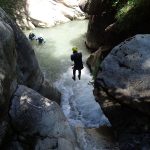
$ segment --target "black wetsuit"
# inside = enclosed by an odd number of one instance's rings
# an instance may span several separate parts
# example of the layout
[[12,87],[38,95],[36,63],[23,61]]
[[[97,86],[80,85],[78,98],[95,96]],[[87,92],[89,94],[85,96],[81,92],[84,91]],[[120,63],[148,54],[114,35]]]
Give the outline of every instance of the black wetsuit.
[[73,78],[75,81],[76,75],[76,71],[77,69],[79,73],[78,77],[80,80],[81,76],[81,71],[83,68],[82,55],[82,53],[74,52],[71,56],[71,60],[74,61],[73,74]]
[[37,39],[40,45],[41,44],[45,41],[44,40],[42,37],[38,37]]
[[34,40],[35,36],[35,34],[34,33],[30,33],[29,35],[29,39],[32,40]]

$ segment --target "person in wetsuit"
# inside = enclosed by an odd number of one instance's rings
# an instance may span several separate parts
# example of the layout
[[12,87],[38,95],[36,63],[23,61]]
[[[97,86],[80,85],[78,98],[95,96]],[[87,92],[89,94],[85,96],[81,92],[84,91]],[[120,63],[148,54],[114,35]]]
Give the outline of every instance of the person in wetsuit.
[[34,40],[36,37],[34,33],[30,33],[28,37],[29,37],[30,40]]
[[44,39],[41,37],[39,37],[35,40],[37,40],[39,44],[45,43]]
[[71,56],[71,60],[74,61],[74,65],[72,69],[73,69],[73,75],[72,79],[75,80],[76,80],[76,70],[78,70],[78,77],[80,81],[81,77],[81,71],[83,68],[82,55],[81,51],[79,54],[77,47],[73,47],[72,49],[73,53]]

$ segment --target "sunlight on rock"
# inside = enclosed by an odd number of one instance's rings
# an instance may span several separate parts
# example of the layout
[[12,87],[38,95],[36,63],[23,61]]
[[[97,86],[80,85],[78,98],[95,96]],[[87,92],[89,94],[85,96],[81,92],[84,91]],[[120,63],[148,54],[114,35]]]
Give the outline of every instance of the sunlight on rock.
[[24,102],[25,99],[27,102],[31,102],[32,101],[31,98],[30,98],[27,96],[21,96],[21,102]]
[[5,74],[0,73],[0,79],[3,80],[5,76],[3,75]]
[[148,59],[143,63],[142,67],[145,69],[150,69],[150,59]]
[[45,99],[44,103],[47,107],[51,105],[51,102],[47,99],[45,97]]
[[68,21],[73,20],[76,18],[83,18],[84,20],[84,14],[80,9],[78,6],[78,4],[77,0],[71,0],[73,1],[68,0],[64,1],[44,0],[43,1],[39,0],[28,0],[28,7],[29,16],[30,16],[32,21],[34,25],[41,27],[51,27],[58,24],[63,23],[70,22]]
[[78,3],[80,3],[76,0],[64,0],[64,3],[71,6],[78,6]]

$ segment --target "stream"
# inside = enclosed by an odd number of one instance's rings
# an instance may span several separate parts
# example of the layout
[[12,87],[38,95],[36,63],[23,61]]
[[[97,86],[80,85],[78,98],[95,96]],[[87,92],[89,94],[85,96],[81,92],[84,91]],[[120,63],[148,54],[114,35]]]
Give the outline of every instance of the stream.
[[[86,65],[86,60],[90,54],[86,48],[84,43],[88,24],[88,19],[83,21],[74,21],[67,23],[51,28],[37,28],[31,31],[37,36],[41,36],[45,39],[46,43],[39,45],[36,41],[32,41],[32,44],[35,50],[36,55],[41,68],[43,72],[45,77],[62,93],[61,107],[65,115],[73,129],[76,135],[77,140],[81,149],[86,150],[114,150],[118,149],[113,137],[112,130],[111,132],[110,126],[111,126],[108,120],[103,113],[99,105],[95,100],[93,93],[92,76],[89,71]],[[80,53],[81,51],[83,56],[84,68],[81,74],[81,80],[76,79],[76,82],[72,78],[72,66],[73,62],[71,62],[70,57],[72,53],[72,46],[77,46]],[[28,35],[30,31],[26,31],[26,35]]]

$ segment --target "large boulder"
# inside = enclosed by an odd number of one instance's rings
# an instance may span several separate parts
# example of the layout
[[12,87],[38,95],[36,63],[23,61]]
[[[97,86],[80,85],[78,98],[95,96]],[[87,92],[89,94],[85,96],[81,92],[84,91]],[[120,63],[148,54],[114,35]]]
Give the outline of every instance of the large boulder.
[[[19,1],[19,0],[15,2],[10,2],[10,5],[13,4],[11,5],[16,4],[10,8],[16,11],[13,11],[13,16],[20,27],[20,28],[25,29],[33,29],[36,27],[51,27],[58,24],[63,23],[76,19],[85,19],[85,15],[81,10],[79,7],[78,2],[78,0],[23,0]],[[10,11],[7,12],[10,13]]]
[[97,82],[104,86],[108,91],[109,94],[116,99],[121,103],[128,105],[133,108],[143,112],[149,115],[150,115],[150,78],[150,46],[149,42],[150,38],[150,35],[136,35],[136,36],[130,39],[128,39],[114,48],[101,64],[101,68],[102,72],[100,72],[97,78]]
[[9,111],[14,130],[16,130],[18,134],[19,140],[24,146],[22,147],[27,149],[44,150],[53,149],[64,150],[73,150],[78,147],[77,146],[74,134],[70,127],[68,122],[59,106],[56,102],[50,100],[42,96],[36,92],[22,85],[19,85],[13,97],[10,112]]
[[1,20],[1,17],[0,20],[0,145],[2,144],[4,137],[9,133],[8,126],[9,128],[8,120],[9,122],[8,115],[8,111],[10,103],[10,98],[15,90],[17,85],[16,78],[16,54],[15,43],[14,34],[12,28],[6,23]]
[[117,132],[118,133],[119,141],[121,144],[121,149],[138,149],[136,148],[142,149],[146,147],[148,150],[150,147],[150,134],[149,136],[150,128],[149,118],[150,114],[150,45],[149,43],[150,39],[150,35],[138,35],[126,40],[114,48],[110,53],[104,60],[101,65],[101,70],[98,74],[97,79],[96,77],[95,87],[97,87],[97,92],[95,89],[95,93],[99,96],[98,100],[101,104],[103,110],[106,115]]
[[120,41],[121,37],[121,35],[118,39],[118,36],[115,30],[114,16],[114,12],[110,11],[105,13],[104,13],[100,15],[91,15],[89,18],[88,28],[86,36],[86,41],[85,41],[87,48],[94,50],[94,51],[98,49],[100,46],[111,45],[113,46]]

